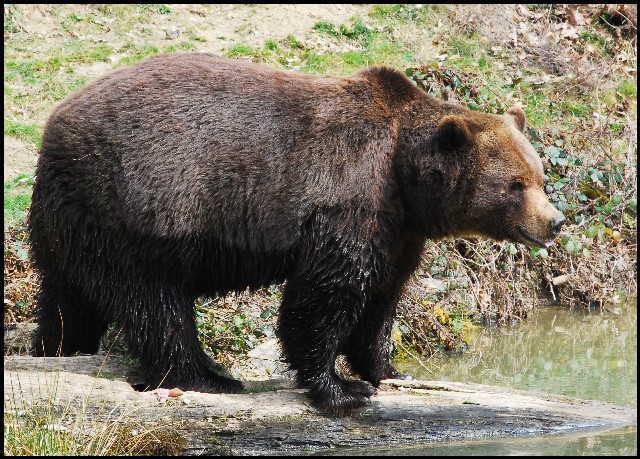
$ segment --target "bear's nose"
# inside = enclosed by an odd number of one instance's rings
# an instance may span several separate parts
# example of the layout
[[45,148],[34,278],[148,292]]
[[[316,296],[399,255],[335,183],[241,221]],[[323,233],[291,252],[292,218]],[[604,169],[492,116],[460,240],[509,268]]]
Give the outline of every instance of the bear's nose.
[[550,225],[553,231],[557,233],[559,232],[562,226],[565,222],[566,220],[563,214],[559,214],[551,220]]

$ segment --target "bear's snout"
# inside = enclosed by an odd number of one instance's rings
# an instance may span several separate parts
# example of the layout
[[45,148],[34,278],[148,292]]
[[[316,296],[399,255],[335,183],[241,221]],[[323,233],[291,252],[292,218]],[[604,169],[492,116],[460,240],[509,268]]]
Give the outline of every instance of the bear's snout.
[[550,222],[550,226],[553,231],[557,234],[559,233],[563,225],[566,221],[565,216],[561,213],[559,213],[559,214],[553,217]]

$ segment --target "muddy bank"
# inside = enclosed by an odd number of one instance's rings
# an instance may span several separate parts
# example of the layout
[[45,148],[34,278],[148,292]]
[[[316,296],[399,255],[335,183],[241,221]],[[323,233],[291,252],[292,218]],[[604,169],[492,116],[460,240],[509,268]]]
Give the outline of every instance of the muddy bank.
[[636,425],[637,409],[616,406],[602,402],[580,400],[475,384],[440,382],[386,380],[367,407],[347,417],[328,417],[309,406],[303,390],[293,388],[291,380],[247,381],[247,393],[232,395],[188,392],[161,402],[157,394],[136,391],[130,385],[136,381],[135,370],[122,364],[121,357],[84,356],[61,358],[4,357],[5,410],[23,410],[48,402],[70,413],[79,412],[84,401],[87,423],[116,420],[135,429],[155,428],[175,432],[184,437],[188,446],[185,454],[305,454],[347,448],[395,447],[476,439],[537,436]]

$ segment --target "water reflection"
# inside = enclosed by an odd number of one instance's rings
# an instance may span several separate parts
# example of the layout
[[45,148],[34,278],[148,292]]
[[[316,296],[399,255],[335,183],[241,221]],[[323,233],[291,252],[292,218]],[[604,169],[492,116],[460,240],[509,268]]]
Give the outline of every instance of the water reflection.
[[[596,399],[627,406],[637,406],[637,298],[630,302],[605,310],[571,310],[565,307],[541,307],[533,311],[526,320],[514,327],[479,327],[465,354],[451,356],[439,355],[424,363],[428,370],[414,362],[395,362],[398,369],[419,379],[472,382],[589,399]],[[637,431],[633,428],[605,434],[580,435],[573,443],[563,436],[550,452],[546,448],[527,452],[531,454],[609,454],[629,454],[636,451]],[[463,446],[475,449],[468,454],[504,454],[519,453],[508,449],[520,442],[505,441]],[[447,445],[434,448],[432,444],[427,450],[422,449],[402,454],[447,454]]]
[[408,448],[392,448],[367,451],[359,450],[338,450],[321,453],[325,455],[403,456],[470,456],[475,455],[498,456],[523,456],[527,455],[550,456],[588,456],[592,455],[607,456],[635,456],[637,451],[636,443],[637,433],[636,428],[625,428],[610,431],[595,433],[584,432],[578,435],[555,435],[542,437],[461,442],[455,443],[422,445]]

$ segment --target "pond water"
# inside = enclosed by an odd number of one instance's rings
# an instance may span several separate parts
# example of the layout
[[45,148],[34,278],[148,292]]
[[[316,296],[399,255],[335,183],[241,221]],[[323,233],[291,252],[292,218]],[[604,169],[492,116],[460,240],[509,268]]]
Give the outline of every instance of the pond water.
[[[556,306],[545,306],[534,309],[527,319],[516,325],[503,327],[489,326],[479,328],[470,343],[469,349],[460,355],[438,355],[423,363],[426,368],[415,362],[396,362],[397,368],[419,379],[469,382],[509,387],[523,390],[605,401],[624,406],[637,407],[637,299],[602,309],[589,310]],[[573,435],[557,435],[531,439],[513,439],[470,442],[378,451],[370,453],[381,455],[570,455],[637,455],[637,427],[599,432],[586,432]]]

